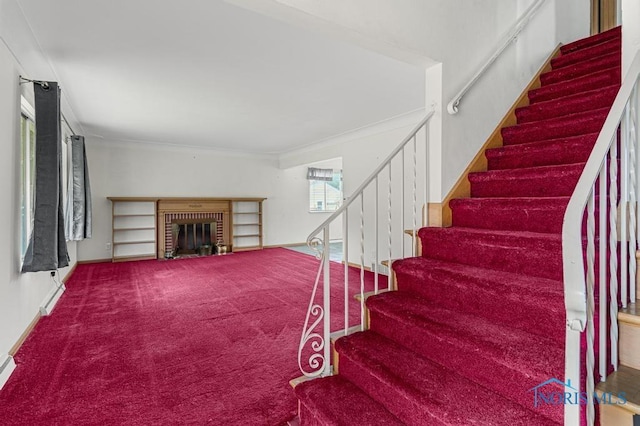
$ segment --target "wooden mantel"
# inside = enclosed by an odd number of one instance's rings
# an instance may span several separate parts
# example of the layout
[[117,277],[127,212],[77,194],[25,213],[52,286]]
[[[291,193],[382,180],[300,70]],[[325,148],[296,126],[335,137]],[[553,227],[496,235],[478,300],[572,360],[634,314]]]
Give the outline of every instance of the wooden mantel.
[[[261,249],[263,245],[262,204],[266,198],[262,197],[121,197],[112,196],[107,197],[114,206],[119,203],[123,204],[134,203],[153,203],[156,221],[155,232],[156,258],[164,258],[167,238],[166,218],[182,214],[188,215],[199,214],[206,214],[215,215],[222,225],[220,233],[222,239],[232,251],[237,251],[251,249]],[[115,227],[113,242],[116,244]],[[121,236],[123,230],[118,230]]]

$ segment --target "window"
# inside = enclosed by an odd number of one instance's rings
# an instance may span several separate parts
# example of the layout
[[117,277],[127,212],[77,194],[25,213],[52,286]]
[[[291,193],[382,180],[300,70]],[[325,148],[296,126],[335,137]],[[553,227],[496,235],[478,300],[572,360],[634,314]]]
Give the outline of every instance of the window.
[[23,98],[22,105],[22,112],[20,120],[21,170],[21,256],[23,260],[28,247],[29,241],[33,226],[33,212],[35,185],[35,126],[33,109]]
[[343,198],[342,177],[342,170],[335,171],[334,169],[331,180],[323,180],[309,179],[309,212],[329,212],[337,210],[341,206]]

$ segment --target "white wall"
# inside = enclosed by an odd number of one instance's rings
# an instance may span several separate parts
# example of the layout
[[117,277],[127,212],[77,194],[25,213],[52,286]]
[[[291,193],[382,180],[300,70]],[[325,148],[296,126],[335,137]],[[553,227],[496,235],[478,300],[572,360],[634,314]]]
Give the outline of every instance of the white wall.
[[636,0],[621,0],[623,33],[623,55],[622,59],[623,63],[623,76],[625,76],[635,56],[640,49],[640,3]]
[[435,1],[413,0],[346,0],[338,2],[321,2],[310,0],[226,0],[294,24],[298,23],[411,63],[422,65],[427,69],[435,62],[440,62],[441,69],[431,76],[427,70],[426,107],[439,99],[431,136],[437,139],[432,153],[435,163],[432,168],[435,184],[430,192],[432,201],[440,201],[447,193],[488,136],[549,54],[559,42],[567,42],[589,34],[589,2],[582,0],[548,0],[531,25],[514,45],[508,48],[488,72],[464,98],[458,116],[449,116],[443,108],[473,74],[479,65],[491,54],[504,34],[533,0],[441,0]]
[[[55,287],[48,272],[20,274],[20,268],[20,133],[19,129],[20,117],[20,100],[21,90],[26,90],[26,86],[19,86],[19,75],[25,75],[33,78],[56,80],[55,74],[44,57],[40,54],[37,46],[15,2],[10,0],[1,0],[0,6],[0,94],[0,144],[3,154],[0,158],[0,198],[5,201],[0,204],[0,227],[3,236],[0,248],[0,365],[3,357],[17,341],[38,313],[41,306],[49,294]],[[76,262],[76,244],[72,243],[68,246],[72,265]],[[63,111],[73,124],[71,111],[63,103]],[[60,269],[60,274],[63,278],[70,271],[70,267]]]
[[308,206],[309,191],[305,164],[281,170],[274,156],[243,155],[204,149],[188,148],[176,146],[122,142],[87,138],[87,154],[91,176],[93,207],[93,238],[79,243],[78,254],[80,260],[93,260],[110,258],[110,251],[106,249],[106,243],[111,242],[111,206],[107,196],[189,197],[266,197],[264,204],[264,245],[275,245],[301,243],[306,241],[307,235],[327,217],[330,213],[310,213]]

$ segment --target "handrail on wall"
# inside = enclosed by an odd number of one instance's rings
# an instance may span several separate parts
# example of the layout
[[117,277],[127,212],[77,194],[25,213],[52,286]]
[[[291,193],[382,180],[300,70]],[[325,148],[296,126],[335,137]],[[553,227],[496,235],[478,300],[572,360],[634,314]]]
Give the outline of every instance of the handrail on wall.
[[447,110],[449,114],[454,115],[459,111],[459,105],[462,99],[471,88],[482,76],[512,42],[516,40],[518,36],[546,0],[536,0],[522,15],[507,34],[498,48],[484,63],[471,79],[456,95],[447,105]]

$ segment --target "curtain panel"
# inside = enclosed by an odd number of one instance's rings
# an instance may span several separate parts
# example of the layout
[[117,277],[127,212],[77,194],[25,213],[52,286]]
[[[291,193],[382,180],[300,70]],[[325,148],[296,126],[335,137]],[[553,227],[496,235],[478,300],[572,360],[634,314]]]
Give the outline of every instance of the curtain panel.
[[60,94],[60,89],[55,81],[45,83],[34,83],[36,119],[35,184],[34,205],[34,222],[21,272],[52,271],[69,265],[69,257],[64,232],[64,220],[62,194],[61,166],[62,162]]
[[333,180],[333,169],[326,169],[308,167],[307,178],[308,180],[331,181]]
[[91,193],[88,166],[86,155],[85,145],[83,136],[73,135],[69,146],[71,149],[71,158],[68,182],[67,201],[65,216],[65,235],[67,240],[72,241],[79,241],[87,238],[91,238],[92,232],[92,214]]

